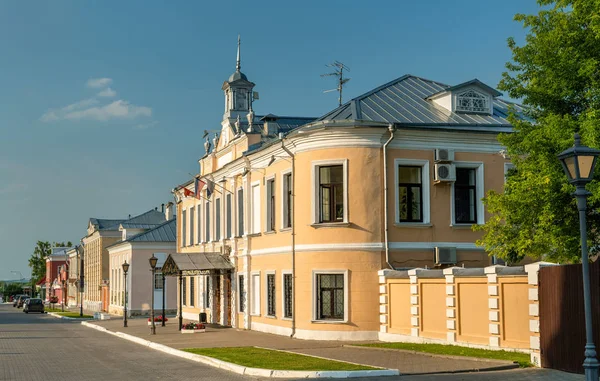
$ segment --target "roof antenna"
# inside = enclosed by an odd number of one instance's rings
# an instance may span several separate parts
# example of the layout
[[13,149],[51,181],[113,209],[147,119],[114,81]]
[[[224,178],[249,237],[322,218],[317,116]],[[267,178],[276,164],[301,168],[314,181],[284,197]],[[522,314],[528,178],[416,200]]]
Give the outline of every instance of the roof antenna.
[[339,91],[339,106],[343,105],[342,104],[342,93],[343,87],[351,78],[344,78],[343,75],[344,70],[351,71],[348,67],[342,63],[336,60],[333,63],[325,65],[334,68],[334,72],[323,74],[322,73],[321,77],[334,76],[338,77],[338,84],[337,88],[324,91],[324,93],[335,91]]
[[240,72],[241,67],[240,52],[240,45],[241,43],[240,39],[240,35],[238,34],[237,52],[236,68],[236,72]]

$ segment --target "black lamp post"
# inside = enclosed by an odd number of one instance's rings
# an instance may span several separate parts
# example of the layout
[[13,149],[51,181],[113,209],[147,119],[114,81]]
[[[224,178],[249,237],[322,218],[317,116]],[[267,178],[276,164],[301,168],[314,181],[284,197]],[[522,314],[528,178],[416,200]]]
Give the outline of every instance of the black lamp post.
[[586,184],[592,181],[597,158],[600,154],[600,150],[593,149],[585,146],[580,146],[580,135],[576,133],[574,137],[574,146],[560,153],[558,157],[561,161],[564,170],[570,182],[576,186],[576,190],[574,194],[577,200],[580,222],[580,240],[581,238],[584,303],[586,336],[585,355],[583,366],[585,370],[586,381],[597,381],[599,374],[598,369],[600,365],[596,357],[596,352],[593,340],[592,321],[592,313],[589,272],[589,263],[587,243],[587,233],[586,218],[587,198],[591,193],[585,189]]
[[164,273],[161,272],[162,278],[162,319],[161,326],[165,327],[165,277]]
[[153,254],[151,258],[149,260],[150,265],[152,274],[151,285],[152,283],[151,292],[151,334],[154,335],[156,334],[156,328],[154,318],[154,291],[155,271],[158,259]]
[[78,258],[78,264],[79,286],[79,290],[80,313],[80,317],[83,317],[83,293],[84,289],[83,266],[82,264],[83,260],[83,245],[79,245],[75,247],[77,252]]
[[126,260],[122,265],[124,276],[124,325],[122,326],[127,327],[127,322],[127,301],[128,297],[127,290],[127,276],[128,270],[130,265],[129,265]]

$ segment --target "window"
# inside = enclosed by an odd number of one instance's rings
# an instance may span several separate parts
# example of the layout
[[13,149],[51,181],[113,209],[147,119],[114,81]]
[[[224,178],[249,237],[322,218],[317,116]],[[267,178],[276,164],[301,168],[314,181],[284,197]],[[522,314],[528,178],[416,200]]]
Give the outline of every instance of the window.
[[226,238],[231,238],[232,236],[232,194],[227,194],[226,197]]
[[283,285],[284,297],[284,313],[283,318],[292,318],[293,309],[292,302],[292,274],[288,273],[283,275],[283,281],[284,287]]
[[162,273],[160,272],[156,272],[154,278],[154,289],[157,290],[162,290],[164,286]]
[[188,245],[194,245],[195,241],[194,240],[194,235],[195,231],[194,227],[195,209],[194,207],[191,207],[189,212],[190,224],[190,235]]
[[210,276],[207,275],[205,279],[205,288],[206,292],[205,299],[205,308],[210,308],[211,305],[210,301],[211,303],[210,281]]
[[475,168],[456,168],[456,180],[454,184],[454,199],[455,223],[468,223],[472,224],[477,223],[477,201],[476,170]]
[[244,209],[243,190],[244,189],[240,188],[237,193],[237,197],[238,223],[238,230],[237,235],[239,236],[243,236],[244,234]]
[[283,189],[283,209],[282,228],[288,228],[292,226],[292,173],[288,173],[283,175],[283,181],[282,185]]
[[251,311],[253,315],[260,315],[260,274],[252,274],[252,309]]
[[182,247],[185,247],[187,245],[186,240],[186,210],[183,210],[182,213],[182,224],[181,241]]
[[275,290],[275,274],[267,274],[267,316],[276,316]]
[[456,107],[456,111],[473,112],[482,113],[480,112],[489,113],[490,111],[489,102],[488,97],[473,90],[469,90],[458,95],[457,98]]
[[244,286],[244,275],[240,275],[238,276],[239,294],[239,312],[241,313],[245,312],[245,308],[246,296]]
[[266,227],[266,231],[275,231],[275,183],[274,179],[269,179],[266,184],[267,210]]
[[323,166],[318,168],[319,182],[319,222],[344,222],[344,172],[342,164],[333,166]]
[[195,277],[190,277],[189,282],[190,280],[190,301],[189,305],[192,307],[194,307],[195,303],[194,302],[195,296],[194,298],[195,290]]
[[344,282],[344,274],[316,274],[317,296],[317,319],[322,320],[343,320],[344,318],[345,305],[344,301],[345,297]]
[[202,234],[201,223],[202,218],[201,217],[201,205],[199,205],[196,207],[197,211],[197,240],[199,244],[202,240],[201,235]]
[[210,204],[208,201],[205,205],[205,242],[210,242]]
[[218,240],[217,241],[221,239],[221,202],[220,198],[217,198],[215,202],[215,240]]
[[423,222],[422,181],[422,167],[418,166],[398,166],[398,177],[399,181],[398,185],[399,199],[399,217],[400,222]]
[[182,305],[187,306],[187,277],[184,277],[182,281]]
[[260,233],[260,187],[258,184],[252,186],[251,190],[252,198],[252,203],[251,208],[252,212],[251,229],[251,234]]

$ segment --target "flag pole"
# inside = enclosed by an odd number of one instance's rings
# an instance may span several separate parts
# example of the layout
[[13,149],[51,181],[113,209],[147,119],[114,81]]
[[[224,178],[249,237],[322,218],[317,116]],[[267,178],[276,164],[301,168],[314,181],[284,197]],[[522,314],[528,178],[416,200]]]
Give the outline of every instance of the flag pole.
[[[218,184],[214,181],[213,180],[205,179],[205,180],[209,181],[214,185],[222,189],[223,191],[228,192],[233,195],[235,193],[231,191]],[[193,175],[189,173],[187,173],[195,179],[198,178],[201,180],[203,180],[198,176]],[[218,192],[221,193],[222,195],[222,192]]]

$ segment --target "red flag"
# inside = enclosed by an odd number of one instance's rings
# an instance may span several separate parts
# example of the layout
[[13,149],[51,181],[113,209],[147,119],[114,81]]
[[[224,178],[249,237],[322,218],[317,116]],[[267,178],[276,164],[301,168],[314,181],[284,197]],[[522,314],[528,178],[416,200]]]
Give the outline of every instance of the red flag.
[[188,197],[194,195],[192,194],[194,193],[186,188],[184,188],[184,197]]
[[201,198],[200,193],[202,189],[205,185],[205,182],[204,182],[198,178],[196,178],[195,181],[195,196],[198,200],[199,199]]

